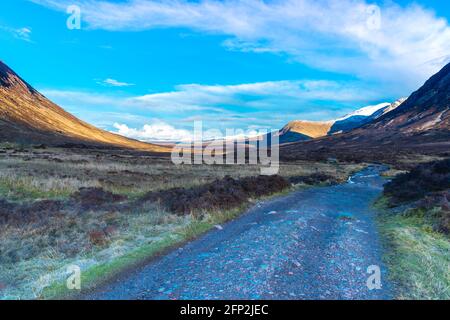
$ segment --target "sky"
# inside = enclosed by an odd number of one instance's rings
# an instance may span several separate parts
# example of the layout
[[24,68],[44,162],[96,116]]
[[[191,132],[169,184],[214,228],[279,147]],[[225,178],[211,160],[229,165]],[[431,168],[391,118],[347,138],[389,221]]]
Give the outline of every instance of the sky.
[[[277,129],[292,120],[328,120],[337,118],[362,107],[393,101],[411,94],[450,60],[450,2],[442,0],[393,1],[333,0],[282,0],[262,1],[250,0],[194,1],[172,0],[166,1],[136,0],[124,1],[74,0],[1,0],[0,5],[0,58],[38,90],[67,110],[82,119],[104,129],[142,140],[181,140],[188,136],[195,121],[202,121],[205,129],[240,129],[244,130]],[[75,5],[80,9],[80,28],[77,28],[77,10],[68,12],[68,8]]]

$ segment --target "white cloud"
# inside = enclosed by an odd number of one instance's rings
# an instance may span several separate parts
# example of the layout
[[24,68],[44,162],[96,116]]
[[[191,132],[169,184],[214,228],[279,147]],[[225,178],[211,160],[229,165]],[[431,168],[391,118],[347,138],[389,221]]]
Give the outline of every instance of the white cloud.
[[31,42],[31,35],[32,31],[30,28],[24,27],[25,28],[20,28],[15,30],[16,37],[22,40],[29,42]]
[[13,28],[6,26],[1,26],[0,24],[0,30],[6,31],[7,32],[11,34],[16,38],[24,41],[32,43],[33,42],[31,38],[32,31],[31,28],[27,27],[17,28]]
[[[200,95],[193,97],[188,97],[184,92],[170,92],[139,96],[122,96],[83,91],[58,90],[52,89],[43,89],[39,91],[48,97],[63,106],[77,107],[86,106],[98,107],[102,106],[114,108],[114,107],[125,108],[136,111],[138,109],[156,112],[173,113],[192,111],[209,111],[222,112],[223,110],[215,105],[214,101],[201,101]],[[224,101],[217,98],[215,102]]]
[[[242,139],[248,137],[256,137],[268,132],[260,127],[256,126],[252,126],[245,130],[241,130],[233,128],[228,128],[232,131],[222,130],[218,128],[203,128],[196,134],[201,134],[201,136],[194,134],[194,130],[178,129],[173,126],[162,121],[159,121],[152,124],[145,124],[141,129],[131,128],[125,124],[116,123],[112,126],[117,130],[112,132],[131,138],[148,142],[191,142],[197,139],[202,141],[228,139]],[[226,134],[232,132],[231,135],[226,136]]]
[[[409,89],[413,89],[449,61],[450,43],[450,28],[446,20],[438,17],[431,11],[415,4],[403,7],[387,0],[381,7],[380,21],[376,21],[372,5],[363,0],[286,0],[272,1],[240,0],[166,1],[135,0],[123,2],[112,2],[96,0],[80,0],[75,2],[82,7],[82,16],[90,28],[114,31],[119,30],[145,30],[155,28],[176,28],[183,27],[205,32],[228,35],[230,39],[224,42],[225,47],[234,50],[262,52],[285,52],[296,60],[317,68],[352,74],[362,77],[406,84]],[[62,11],[73,1],[31,0],[37,3]]]
[[332,81],[318,80],[291,80],[289,81],[272,81],[232,85],[208,85],[194,84],[178,85],[173,92],[155,93],[137,97],[133,99],[151,108],[165,106],[173,108],[178,108],[183,110],[188,109],[194,110],[211,108],[216,109],[222,106],[237,106],[251,108],[260,108],[264,106],[268,108],[279,107],[274,103],[274,99],[279,101],[287,99],[292,103],[297,101],[297,105],[306,100],[332,100],[337,102],[359,100],[364,93],[366,98],[376,98],[376,92],[371,92],[358,87],[354,84],[346,82],[341,83]]
[[134,86],[134,84],[125,82],[123,82],[113,79],[110,78],[106,79],[99,83],[109,86],[118,87],[123,87]]
[[289,81],[272,81],[231,85],[214,85],[188,84],[176,86],[173,91],[136,96],[125,96],[109,95],[78,91],[50,90],[42,90],[43,94],[63,105],[76,106],[90,105],[95,106],[106,106],[145,110],[157,112],[171,113],[196,112],[212,112],[216,114],[224,114],[226,110],[239,108],[242,112],[269,110],[276,110],[283,112],[294,109],[298,112],[306,111],[321,101],[330,101],[330,105],[323,107],[324,111],[331,109],[341,103],[350,103],[361,101],[363,97],[370,100],[379,98],[380,92],[359,87],[356,83],[319,80],[291,80]]
[[182,129],[177,129],[171,125],[163,122],[153,124],[146,124],[140,129],[131,128],[124,124],[115,123],[114,126],[117,130],[115,133],[138,140],[151,142],[154,141],[169,141],[173,142],[180,141],[192,141],[193,135],[190,131]]
[[53,90],[41,90],[42,93],[66,109],[85,120],[103,128],[120,130],[120,134],[141,140],[152,140],[162,136],[167,140],[180,140],[189,136],[183,129],[174,129],[178,126],[184,128],[196,121],[202,121],[206,129],[215,128],[222,130],[226,128],[248,128],[253,125],[259,128],[277,129],[294,119],[317,120],[326,120],[333,119],[355,110],[359,106],[379,101],[380,91],[362,87],[355,82],[341,82],[318,80],[292,80],[288,81],[273,81],[228,85],[214,85],[188,84],[176,86],[173,91],[148,94],[139,96],[103,94],[81,91]]

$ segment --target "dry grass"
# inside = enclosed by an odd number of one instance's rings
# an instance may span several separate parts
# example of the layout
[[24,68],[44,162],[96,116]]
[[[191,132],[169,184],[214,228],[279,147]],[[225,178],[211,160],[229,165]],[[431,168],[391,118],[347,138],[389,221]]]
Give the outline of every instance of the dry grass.
[[[73,217],[70,213],[56,219],[52,219],[41,226],[32,225],[23,227],[15,228],[3,226],[0,233],[0,249],[2,257],[0,261],[0,283],[4,289],[0,293],[0,297],[4,299],[32,299],[41,297],[44,289],[55,282],[62,281],[66,275],[66,268],[70,265],[78,265],[85,271],[97,265],[112,261],[117,258],[136,248],[160,241],[168,234],[176,235],[176,231],[191,222],[191,217],[181,217],[162,211],[156,207],[148,207],[147,209],[135,212],[85,212],[82,217]],[[94,233],[101,236],[93,237]]]
[[386,178],[393,178],[397,176],[398,175],[403,174],[408,172],[404,170],[399,170],[391,168],[391,169],[388,170],[381,173],[381,177],[382,176]]
[[[52,198],[67,195],[76,191],[81,187],[101,187],[109,191],[130,196],[139,196],[146,192],[162,190],[178,187],[189,187],[201,185],[228,176],[236,178],[260,175],[260,166],[223,166],[189,165],[175,166],[167,159],[157,159],[149,157],[118,156],[110,154],[77,154],[69,151],[65,152],[49,150],[19,151],[9,150],[4,154],[0,154],[0,196],[23,199],[32,198]],[[315,163],[301,161],[280,165],[280,175],[287,177],[308,175],[319,172],[333,176],[341,180],[345,180],[349,173],[360,169],[362,165],[340,165],[324,163]]]
[[[145,258],[157,249],[191,238],[219,223],[237,216],[240,210],[211,212],[199,218],[188,216],[181,217],[153,205],[137,208],[97,209],[81,211],[69,208],[62,209],[58,214],[17,226],[0,225],[0,299],[31,299],[43,297],[48,286],[65,278],[67,265],[78,264],[85,274],[91,275],[94,282],[108,270],[118,270],[137,258],[125,259],[130,252],[139,252],[138,258]],[[97,187],[130,197],[130,201],[150,191],[166,190],[172,188],[197,186],[228,176],[236,178],[259,175],[259,167],[253,166],[174,166],[169,160],[142,155],[116,154],[102,152],[43,149],[28,149],[14,145],[0,146],[0,199],[21,203],[32,203],[39,199],[66,199],[82,187]],[[334,177],[341,181],[346,180],[349,174],[360,169],[362,165],[299,162],[281,165],[280,174],[288,178],[321,172]]]
[[82,181],[76,178],[63,178],[56,176],[40,177],[24,176],[23,174],[15,172],[11,170],[5,170],[0,173],[0,192],[5,198],[15,200],[20,200],[46,198],[48,199],[61,198],[66,197],[83,187],[99,187],[100,183],[94,180]]

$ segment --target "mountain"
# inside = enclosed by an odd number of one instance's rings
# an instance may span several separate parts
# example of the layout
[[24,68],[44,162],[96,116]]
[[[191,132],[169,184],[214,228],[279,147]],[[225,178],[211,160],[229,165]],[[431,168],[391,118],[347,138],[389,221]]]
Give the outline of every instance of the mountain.
[[5,64],[0,61],[0,141],[15,142],[37,144],[62,145],[78,144],[100,147],[116,147],[156,152],[167,152],[169,148],[141,142],[134,140],[102,130],[80,120],[53,103],[27,83]]
[[450,156],[450,63],[435,75],[430,78],[420,89],[415,92],[404,102],[399,101],[388,107],[369,122],[362,126],[345,133],[337,134],[310,141],[294,143],[283,147],[281,152],[286,159],[309,158],[320,158],[335,157],[348,160],[384,160],[404,154],[417,153]]
[[344,132],[350,131],[372,121],[389,111],[393,110],[401,104],[406,99],[401,99],[391,104],[389,103],[383,103],[376,105],[364,107],[341,118],[335,120],[325,121],[306,121],[298,120],[292,121],[280,130],[279,135],[281,144],[300,141],[304,141]]

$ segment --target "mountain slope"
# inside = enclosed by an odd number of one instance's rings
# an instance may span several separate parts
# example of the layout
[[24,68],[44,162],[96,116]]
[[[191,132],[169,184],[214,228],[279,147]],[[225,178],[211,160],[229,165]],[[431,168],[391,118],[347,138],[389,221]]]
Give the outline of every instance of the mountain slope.
[[382,160],[397,156],[402,153],[416,153],[450,155],[450,63],[439,72],[428,80],[423,86],[397,107],[381,115],[377,115],[372,121],[349,132],[304,142],[299,142],[285,146],[280,150],[285,159],[309,158],[319,158],[336,157],[351,160]]
[[395,110],[386,114],[373,123],[370,128],[390,130],[395,129],[405,133],[415,133],[430,130],[449,130],[450,126],[450,62],[439,72],[428,80],[420,89],[415,92],[400,106]]
[[0,61],[0,141],[5,141],[27,143],[42,143],[54,145],[60,144],[75,143],[97,146],[110,146],[158,152],[168,151],[167,148],[130,139],[99,129],[80,120],[53,103],[34,89],[5,64]]

